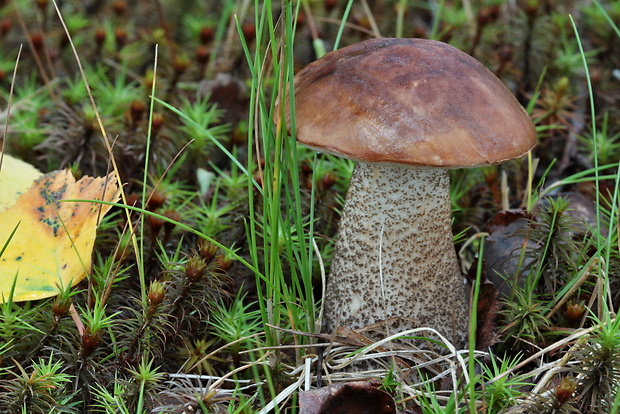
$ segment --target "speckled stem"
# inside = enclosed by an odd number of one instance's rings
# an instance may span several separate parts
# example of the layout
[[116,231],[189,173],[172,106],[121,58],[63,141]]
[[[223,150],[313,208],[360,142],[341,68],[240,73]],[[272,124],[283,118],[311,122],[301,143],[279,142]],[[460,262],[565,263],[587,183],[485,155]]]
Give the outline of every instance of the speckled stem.
[[404,318],[390,325],[390,333],[423,326],[433,327],[457,346],[464,346],[467,337],[469,304],[465,283],[458,266],[451,228],[451,212],[448,171],[441,169],[414,169],[358,163],[352,177],[343,212],[324,304],[324,331],[331,334],[339,325],[355,329],[390,318]]

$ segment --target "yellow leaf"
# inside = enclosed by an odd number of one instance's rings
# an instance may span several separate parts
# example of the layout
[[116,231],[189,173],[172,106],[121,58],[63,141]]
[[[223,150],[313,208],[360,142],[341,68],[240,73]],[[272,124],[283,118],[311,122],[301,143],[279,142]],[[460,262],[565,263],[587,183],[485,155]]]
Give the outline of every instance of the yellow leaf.
[[2,164],[0,172],[0,212],[5,210],[16,201],[18,197],[30,187],[34,181],[43,174],[33,166],[23,161],[5,154],[2,160]]
[[77,182],[68,170],[48,173],[38,179],[28,191],[22,194],[12,206],[0,214],[0,251],[15,228],[16,230],[0,260],[0,303],[8,299],[13,282],[17,278],[13,301],[33,300],[54,296],[59,293],[59,287],[73,286],[83,279],[91,266],[91,257],[98,221],[112,206],[96,203],[59,201],[70,199],[101,200],[114,202],[118,200],[119,192],[114,173],[102,178],[84,177]]

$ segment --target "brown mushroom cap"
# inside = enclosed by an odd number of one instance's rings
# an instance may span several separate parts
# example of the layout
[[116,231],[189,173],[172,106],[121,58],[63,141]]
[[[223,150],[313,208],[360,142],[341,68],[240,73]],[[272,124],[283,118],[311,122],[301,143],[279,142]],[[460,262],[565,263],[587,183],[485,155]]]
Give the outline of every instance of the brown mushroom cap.
[[373,39],[349,46],[330,53],[301,70],[295,77],[296,136],[301,143],[318,151],[342,156],[359,161],[385,164],[453,168],[480,166],[494,164],[522,156],[534,146],[536,139],[535,128],[529,116],[504,84],[491,72],[475,59],[455,48],[442,42],[420,39]]

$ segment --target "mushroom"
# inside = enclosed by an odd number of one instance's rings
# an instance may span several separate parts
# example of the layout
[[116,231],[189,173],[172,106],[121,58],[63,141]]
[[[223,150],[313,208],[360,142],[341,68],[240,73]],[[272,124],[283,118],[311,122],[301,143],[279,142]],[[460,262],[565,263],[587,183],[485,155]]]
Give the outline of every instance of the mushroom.
[[[433,328],[459,347],[465,345],[468,330],[469,294],[458,264],[451,228],[449,169],[492,165],[523,156],[535,145],[536,132],[530,117],[503,83],[474,58],[445,43],[421,39],[373,39],[337,50],[308,65],[297,74],[294,80],[296,135],[299,142],[320,152],[342,156],[356,161],[343,210],[324,302],[323,332],[333,333],[339,325],[354,329],[390,319],[388,334],[423,326]],[[290,126],[290,117],[287,106],[284,113]]]

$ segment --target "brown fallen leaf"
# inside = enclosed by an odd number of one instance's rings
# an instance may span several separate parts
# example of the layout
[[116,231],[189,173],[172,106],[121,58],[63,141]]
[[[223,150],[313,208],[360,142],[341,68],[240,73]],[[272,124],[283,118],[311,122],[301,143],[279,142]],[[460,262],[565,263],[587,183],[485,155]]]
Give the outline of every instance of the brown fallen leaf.
[[[572,228],[566,230],[568,237],[581,237],[596,228],[596,210],[594,202],[578,192],[568,192],[540,200],[533,209],[531,213],[521,209],[501,211],[488,223],[488,230],[490,234],[485,240],[485,249],[484,253],[485,269],[488,278],[499,291],[501,297],[510,297],[515,284],[523,285],[525,276],[522,269],[527,269],[533,260],[532,256],[526,254],[522,256],[522,250],[531,251],[541,240],[530,240],[530,228],[538,222],[537,216],[548,204],[550,200],[559,197],[567,198],[569,204],[566,212],[573,220]],[[604,222],[600,232],[606,236],[606,227]],[[518,281],[514,276],[521,272]]]
[[[499,337],[496,331],[496,320],[502,304],[498,301],[499,292],[492,282],[487,279],[483,266],[480,288],[477,305],[476,347],[477,350],[487,351],[488,347],[493,345],[498,341]],[[471,281],[475,281],[476,277],[476,271],[477,265],[475,264],[470,267],[467,278]]]
[[523,268],[529,265],[532,259],[527,257],[521,264],[521,248],[534,243],[528,239],[528,228],[532,215],[522,209],[498,212],[495,218],[489,223],[488,228],[490,234],[485,240],[484,257],[485,263],[484,270],[487,277],[499,291],[502,297],[509,297],[514,283],[512,277],[516,274],[519,267]]
[[392,397],[387,393],[377,388],[375,383],[359,381],[359,382],[343,383],[324,387],[309,391],[304,391],[300,393],[300,414],[396,414],[396,405]]

